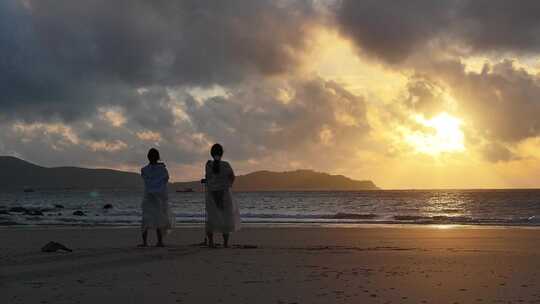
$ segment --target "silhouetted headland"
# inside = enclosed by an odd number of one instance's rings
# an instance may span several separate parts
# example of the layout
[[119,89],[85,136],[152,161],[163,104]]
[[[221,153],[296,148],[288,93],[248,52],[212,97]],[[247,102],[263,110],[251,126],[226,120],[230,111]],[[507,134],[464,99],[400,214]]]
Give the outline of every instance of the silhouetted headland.
[[[7,156],[0,156],[0,190],[22,190],[30,188],[38,190],[43,189],[142,189],[143,185],[141,177],[138,173],[127,172],[109,169],[94,169],[74,167],[56,167],[48,168],[33,164],[15,157]],[[350,191],[373,190],[379,189],[371,180],[354,180],[342,175],[335,175],[309,170],[297,170],[284,172],[259,171],[243,175],[237,176],[233,190],[238,191]],[[190,189],[202,191],[200,181],[170,183],[169,187],[171,191]]]
[[[265,171],[258,171],[243,175],[237,176],[233,188],[236,191],[351,191],[376,190],[380,189],[371,181],[367,180],[354,180],[342,175],[335,175],[309,170],[296,170],[294,171],[279,172]],[[198,182],[179,182],[173,184],[174,189],[180,189],[191,188],[200,191],[201,187]]]

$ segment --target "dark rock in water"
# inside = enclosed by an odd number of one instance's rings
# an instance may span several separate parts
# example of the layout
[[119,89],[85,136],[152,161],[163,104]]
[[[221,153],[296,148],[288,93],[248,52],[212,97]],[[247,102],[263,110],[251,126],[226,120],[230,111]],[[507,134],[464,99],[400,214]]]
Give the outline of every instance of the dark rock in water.
[[107,204],[103,206],[103,209],[109,209],[113,208],[113,205],[111,204]]
[[58,209],[62,209],[65,207],[63,205],[59,204],[55,204],[54,207]]
[[57,242],[51,241],[42,247],[41,250],[43,252],[55,252],[59,250],[68,251],[68,252],[72,252],[73,251],[62,244]]
[[78,210],[74,212],[73,211],[73,215],[78,216],[85,216],[85,213],[82,211]]
[[14,207],[9,209],[9,212],[24,213],[28,211],[26,208],[22,207]]
[[60,212],[56,214],[59,216],[61,216],[63,214]]
[[42,211],[38,210],[28,210],[23,214],[27,215],[36,216],[42,216],[44,215]]

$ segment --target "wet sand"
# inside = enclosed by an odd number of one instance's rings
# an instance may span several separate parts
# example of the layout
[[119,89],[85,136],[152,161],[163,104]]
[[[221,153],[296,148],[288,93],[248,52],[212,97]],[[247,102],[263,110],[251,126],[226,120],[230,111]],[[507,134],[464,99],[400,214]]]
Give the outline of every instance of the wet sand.
[[[209,249],[190,245],[202,241],[202,229],[190,228],[176,229],[166,240],[169,247],[139,249],[134,246],[139,242],[137,229],[99,228],[6,228],[0,230],[0,238],[3,244],[0,250],[0,292],[3,303],[270,303],[540,303],[540,230],[511,228],[499,229],[444,229],[423,227],[395,228],[259,228],[251,227],[233,235],[232,243],[238,245],[256,245],[256,248]],[[71,253],[42,253],[39,248],[52,239],[75,250]]]

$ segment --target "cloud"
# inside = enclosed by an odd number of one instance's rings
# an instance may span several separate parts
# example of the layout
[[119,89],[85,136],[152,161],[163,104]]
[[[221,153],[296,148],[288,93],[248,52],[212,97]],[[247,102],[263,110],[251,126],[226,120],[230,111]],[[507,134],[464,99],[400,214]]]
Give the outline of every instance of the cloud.
[[490,143],[481,147],[481,151],[487,160],[493,162],[505,162],[518,159],[520,158],[517,156],[504,145],[500,143]]
[[101,141],[93,141],[85,142],[85,144],[89,146],[89,148],[93,151],[118,152],[117,151],[125,150],[128,147],[126,143],[120,140],[116,140],[113,142],[102,141],[104,140]]
[[451,0],[447,1],[414,0],[410,1],[370,0],[365,1],[343,0],[338,7],[336,13],[336,21],[338,26],[344,34],[354,40],[361,51],[392,64],[402,62],[412,53],[426,47],[428,42],[448,27],[455,5],[458,1]]
[[451,105],[446,94],[445,88],[432,79],[428,76],[413,75],[413,76],[409,78],[406,89],[407,93],[404,97],[403,104],[412,112],[421,114],[427,118],[431,117],[447,110]]
[[413,76],[409,79],[405,95],[396,101],[397,110],[391,112],[392,120],[411,127],[411,123],[405,119],[407,113],[420,114],[426,117],[445,112],[455,115],[464,121],[463,129],[467,139],[467,146],[478,150],[488,161],[508,161],[520,158],[510,149],[527,139],[540,137],[540,78],[535,74],[521,67],[512,60],[504,60],[492,63],[486,62],[481,71],[468,71],[465,65],[456,58],[446,60],[429,60],[416,66],[416,72],[422,73],[422,77]]
[[126,123],[126,119],[120,108],[116,107],[100,107],[99,106],[98,111],[100,114],[102,120],[106,121],[115,127],[119,127]]
[[306,34],[317,15],[313,4],[309,1],[246,1],[236,0],[224,2],[206,1],[115,1],[95,0],[79,2],[64,0],[24,1],[9,0],[0,2],[0,52],[2,56],[0,63],[0,90],[0,107],[3,113],[13,112],[29,120],[46,117],[58,117],[65,120],[74,120],[92,111],[98,106],[127,105],[140,102],[137,89],[143,87],[210,86],[214,84],[232,85],[255,75],[278,75],[294,69],[306,44]]
[[60,123],[36,123],[28,124],[20,123],[16,123],[12,125],[12,131],[17,134],[21,135],[21,141],[26,142],[30,141],[36,137],[53,137],[58,138],[54,141],[63,145],[74,144],[79,144],[79,138],[77,134],[75,134],[72,128],[68,126],[64,125]]
[[[226,94],[197,99],[188,91],[181,89],[173,90],[167,93],[150,90],[144,94],[157,94],[158,99],[151,98],[130,108],[105,108],[94,115],[74,122],[43,122],[5,121],[4,125],[14,125],[9,132],[3,132],[0,141],[28,159],[41,159],[45,165],[64,165],[69,162],[98,166],[135,168],[145,161],[144,155],[149,147],[157,145],[165,161],[175,166],[202,164],[208,157],[208,149],[215,141],[224,144],[227,158],[240,164],[258,162],[258,166],[268,169],[279,167],[285,170],[291,165],[314,168],[329,168],[336,164],[338,159],[346,159],[354,155],[370,131],[364,99],[349,92],[337,83],[316,77],[302,78],[296,76],[291,78],[271,79],[257,79],[228,90]],[[122,123],[113,126],[116,116],[122,112]],[[182,113],[182,119],[175,118],[173,108]],[[283,92],[287,92],[288,98],[284,103]],[[193,175],[192,171],[181,174]],[[116,114],[105,115],[111,111]]]
[[[403,138],[406,132],[430,136],[435,130],[416,121],[416,116],[428,120],[444,111],[461,119],[466,145],[492,162],[506,162],[519,159],[515,146],[528,139],[539,137],[539,80],[537,75],[504,58],[529,59],[540,51],[540,10],[536,1],[521,1],[519,5],[500,0],[396,1],[379,0],[293,1],[277,0],[188,1],[96,0],[77,2],[62,0],[0,1],[0,117],[0,152],[17,155],[47,165],[80,165],[135,169],[141,165],[150,146],[157,146],[170,167],[179,169],[178,176],[198,176],[212,142],[222,142],[228,156],[241,170],[307,168],[336,172],[361,174],[366,162],[382,175],[386,160],[418,156]],[[332,52],[332,41],[350,45],[341,37],[351,41],[360,58],[353,58],[350,53]],[[464,61],[473,57],[489,57],[490,63],[482,70],[469,71]],[[408,83],[385,83],[387,70],[408,78]],[[317,46],[317,31],[335,34],[335,39]],[[317,52],[328,48],[328,57],[345,57],[318,63]],[[321,11],[320,3],[330,3],[330,11]],[[364,63],[348,65],[348,60],[358,60]],[[373,73],[375,64],[381,73]]]
[[454,0],[442,1],[420,0],[405,1],[375,0],[360,1],[352,0],[342,0],[336,8],[336,24],[344,35],[351,38],[362,52],[390,64],[403,64],[407,59],[420,53],[424,56],[436,51],[457,54],[486,54],[498,53],[531,54],[540,50],[540,2],[533,0],[520,1],[519,5],[505,0]]
[[[392,1],[364,1],[342,0],[336,8],[335,22],[343,36],[353,41],[360,55],[375,58],[393,69],[403,71],[411,75],[403,96],[397,102],[397,109],[391,111],[391,118],[410,128],[415,127],[407,118],[409,113],[418,113],[427,117],[444,112],[451,112],[467,121],[465,129],[468,146],[478,150],[488,161],[510,161],[519,157],[512,152],[511,147],[525,140],[540,136],[540,80],[534,72],[520,68],[516,61],[520,59],[527,60],[537,55],[540,50],[540,1],[521,1],[519,5],[503,0],[459,0],[441,1],[417,0],[400,2]],[[481,71],[469,71],[464,62],[473,56],[491,58]]]
[[[273,82],[269,81],[243,87],[232,91],[226,96],[211,97],[200,103],[188,96],[185,100],[185,110],[195,131],[205,134],[212,140],[223,142],[230,152],[231,157],[238,159],[245,159],[282,152],[303,154],[328,144],[331,139],[334,148],[352,145],[367,134],[369,127],[366,117],[366,106],[363,98],[352,94],[336,83],[317,78],[293,79],[287,81]],[[288,96],[287,101],[283,102],[283,94],[286,90]]]
[[469,0],[460,3],[459,13],[454,18],[455,33],[464,43],[475,51],[482,52],[493,52],[534,53],[540,51],[540,2],[533,0],[528,0],[520,1],[518,5],[510,1],[500,0]]
[[494,64],[486,64],[481,72],[465,72],[464,68],[437,69],[441,78],[445,79],[453,96],[458,100],[463,116],[469,119],[479,134],[486,138],[509,143],[515,143],[530,137],[540,136],[540,79],[535,75],[531,74],[525,70],[514,65],[512,60],[504,60]]
[[26,124],[18,122],[12,125],[12,132],[20,137],[21,142],[26,143],[37,139],[44,140],[49,144],[52,149],[58,151],[70,146],[77,145],[81,145],[90,148],[93,152],[97,151],[114,152],[126,149],[128,144],[118,139],[113,141],[101,140],[81,139],[74,129],[73,127],[59,123],[38,123]]
[[162,139],[162,138],[159,132],[155,132],[147,130],[148,131],[144,131],[138,132],[136,134],[139,139],[146,141],[154,142],[155,143],[159,143]]

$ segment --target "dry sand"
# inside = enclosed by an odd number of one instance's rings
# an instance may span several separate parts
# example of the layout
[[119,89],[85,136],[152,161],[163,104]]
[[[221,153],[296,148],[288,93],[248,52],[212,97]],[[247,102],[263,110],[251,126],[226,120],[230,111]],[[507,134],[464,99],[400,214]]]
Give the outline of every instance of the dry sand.
[[[258,245],[258,249],[209,249],[188,245],[201,241],[202,229],[180,228],[167,238],[168,248],[135,249],[138,240],[138,229],[72,228],[0,229],[1,242],[0,289],[1,303],[275,303],[540,303],[540,229],[443,229],[423,227],[395,228],[259,228],[251,227],[233,235],[233,244]],[[74,249],[72,253],[42,253],[39,248],[50,240],[61,242]]]

